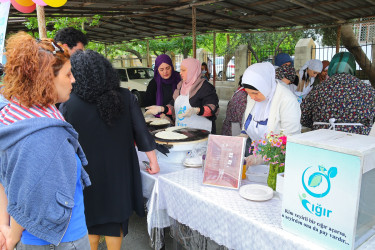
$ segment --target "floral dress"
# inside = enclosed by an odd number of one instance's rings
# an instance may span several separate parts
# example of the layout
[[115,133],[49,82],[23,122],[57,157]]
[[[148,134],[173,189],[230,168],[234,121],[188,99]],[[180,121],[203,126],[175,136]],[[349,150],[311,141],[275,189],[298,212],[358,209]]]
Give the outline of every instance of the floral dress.
[[229,102],[228,103],[227,107],[226,116],[223,123],[222,130],[222,135],[226,135],[231,136],[232,134],[232,123],[240,123],[241,126],[244,113],[246,108],[247,100],[247,95],[246,91],[242,88],[240,88],[233,96]]
[[[346,73],[342,73],[334,75],[327,80],[316,86],[303,101],[301,105],[302,116],[301,117],[301,124],[314,130],[321,129],[328,129],[330,126],[328,119],[335,118],[335,130],[352,133],[368,135],[374,120],[375,114],[375,90],[371,85],[364,83],[354,76]],[[356,125],[339,125],[339,123],[360,123],[364,126]],[[328,124],[314,124],[314,122],[322,122]]]

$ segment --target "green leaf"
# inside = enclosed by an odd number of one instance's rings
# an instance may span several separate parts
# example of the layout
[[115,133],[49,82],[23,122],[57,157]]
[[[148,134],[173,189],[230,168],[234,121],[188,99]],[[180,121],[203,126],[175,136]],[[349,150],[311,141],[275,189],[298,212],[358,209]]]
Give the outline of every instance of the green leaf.
[[311,175],[308,181],[308,185],[311,187],[315,187],[319,186],[322,181],[322,176],[317,174],[316,172],[315,174]]
[[324,172],[326,172],[327,171],[325,167],[324,169],[324,167],[319,165],[319,171]]

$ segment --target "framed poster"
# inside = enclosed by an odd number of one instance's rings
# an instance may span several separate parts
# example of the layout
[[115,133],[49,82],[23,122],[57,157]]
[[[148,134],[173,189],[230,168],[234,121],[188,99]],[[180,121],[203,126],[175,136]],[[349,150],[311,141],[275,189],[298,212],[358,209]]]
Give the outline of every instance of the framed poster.
[[214,135],[210,134],[208,140],[207,150],[203,176],[203,184],[226,188],[237,189],[240,187],[241,176],[243,164],[246,139],[241,137]]

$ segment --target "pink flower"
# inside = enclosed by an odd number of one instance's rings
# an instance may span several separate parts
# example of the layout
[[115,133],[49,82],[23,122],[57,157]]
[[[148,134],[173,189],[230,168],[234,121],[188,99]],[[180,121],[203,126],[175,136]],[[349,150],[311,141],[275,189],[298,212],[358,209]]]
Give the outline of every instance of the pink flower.
[[286,145],[287,139],[287,137],[285,136],[280,136],[282,137],[278,138],[282,140],[282,144],[285,145]]
[[281,167],[285,165],[285,163],[281,163],[280,166]]

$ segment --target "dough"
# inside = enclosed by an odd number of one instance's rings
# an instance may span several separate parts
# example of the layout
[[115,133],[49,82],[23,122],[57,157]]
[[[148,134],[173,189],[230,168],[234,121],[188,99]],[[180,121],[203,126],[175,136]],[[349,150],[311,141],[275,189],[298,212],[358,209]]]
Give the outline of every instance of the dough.
[[170,124],[170,122],[168,120],[164,119],[162,119],[158,118],[157,120],[153,120],[150,124],[151,125],[163,125]]
[[162,139],[173,140],[180,140],[188,138],[186,135],[174,132],[166,131],[162,131],[155,134],[155,137]]
[[145,121],[146,123],[154,121],[159,119],[161,118],[157,118],[153,117],[152,118],[148,117],[144,119],[146,120]]
[[169,127],[164,130],[170,132],[180,129],[184,128],[180,126],[175,126],[173,127]]

